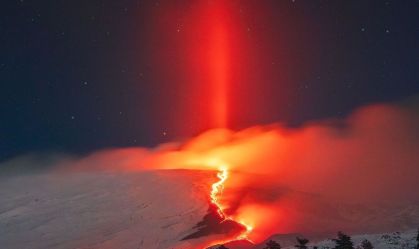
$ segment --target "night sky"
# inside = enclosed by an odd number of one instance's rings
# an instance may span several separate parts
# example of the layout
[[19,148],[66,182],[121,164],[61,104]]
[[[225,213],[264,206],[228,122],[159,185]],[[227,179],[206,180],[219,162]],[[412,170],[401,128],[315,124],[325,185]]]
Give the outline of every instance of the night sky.
[[[205,77],[199,66],[200,39],[204,39],[207,26],[198,27],[199,19],[206,17],[194,12],[197,1],[170,0],[165,1],[103,0],[81,1],[53,1],[7,0],[0,3],[0,161],[25,153],[54,151],[58,152],[85,153],[108,147],[147,146],[195,135],[211,127],[206,103],[212,98],[207,93]],[[238,129],[254,125],[281,122],[294,126],[311,120],[329,117],[344,117],[357,107],[376,102],[396,102],[419,93],[419,1],[331,1],[297,0],[271,1],[233,0],[228,4],[227,15],[234,23],[231,35],[231,82],[229,96],[229,128]],[[212,0],[200,3],[211,5]]]

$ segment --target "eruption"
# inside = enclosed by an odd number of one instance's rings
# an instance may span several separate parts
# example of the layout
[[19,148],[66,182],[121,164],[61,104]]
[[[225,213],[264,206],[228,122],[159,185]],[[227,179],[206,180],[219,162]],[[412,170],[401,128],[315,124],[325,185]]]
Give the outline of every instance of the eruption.
[[[222,220],[221,222],[224,222],[228,220],[238,223],[244,227],[247,228],[238,236],[237,236],[236,240],[246,240],[250,242],[251,242],[249,238],[248,239],[248,235],[252,230],[253,228],[243,222],[237,221],[233,217],[225,215],[224,208],[219,201],[219,199],[221,196],[225,186],[224,185],[226,180],[228,179],[229,175],[228,169],[226,165],[222,164],[219,169],[219,171],[217,174],[219,181],[218,181],[212,185],[212,189],[210,195],[212,204],[215,205],[218,214]],[[224,243],[232,241],[230,240],[226,241],[222,242]]]
[[219,177],[219,181],[218,181],[212,185],[212,189],[210,195],[211,199],[211,203],[214,204],[217,208],[217,213],[219,214],[220,218],[225,219],[226,217],[224,213],[220,203],[218,201],[218,197],[221,195],[224,188],[224,182],[227,180],[228,176],[228,172],[226,167],[225,166],[221,166],[218,173],[217,174],[218,179]]
[[[192,249],[234,242],[260,243],[274,234],[302,233],[306,235],[329,235],[338,231],[367,233],[419,227],[419,194],[417,190],[419,170],[419,117],[417,107],[409,109],[405,106],[378,104],[361,108],[346,118],[312,121],[295,128],[281,124],[259,125],[237,131],[228,129],[231,125],[264,112],[257,102],[264,103],[268,90],[260,87],[264,82],[285,91],[277,77],[268,80],[256,77],[270,71],[288,70],[287,65],[303,65],[299,57],[288,63],[286,54],[296,48],[299,54],[312,53],[301,49],[291,41],[284,53],[269,52],[260,65],[249,61],[258,61],[255,55],[271,42],[257,35],[263,32],[270,35],[277,26],[263,25],[264,21],[252,21],[238,28],[233,25],[254,17],[239,7],[239,1],[217,0],[185,1],[186,13],[163,6],[178,6],[167,0],[165,4],[157,4],[151,19],[156,19],[156,28],[149,28],[156,40],[150,50],[158,63],[168,67],[157,73],[168,76],[166,93],[180,98],[169,98],[162,104],[160,95],[153,83],[159,81],[152,77],[143,79],[146,93],[156,94],[156,106],[166,107],[174,101],[176,106],[170,106],[170,113],[177,122],[169,122],[174,126],[180,125],[191,134],[195,125],[205,132],[188,140],[175,141],[152,148],[129,148],[104,150],[79,158],[70,157],[51,160],[55,170],[64,172],[84,170],[142,172],[138,185],[117,181],[115,186],[123,189],[122,195],[130,196],[129,201],[144,199],[144,203],[130,201],[121,206],[116,197],[111,209],[106,207],[111,201],[107,189],[98,184],[93,194],[101,197],[98,206],[107,208],[105,213],[86,220],[100,223],[103,217],[128,207],[135,207],[135,213],[127,212],[129,219],[115,221],[117,230],[99,229],[100,248],[114,248],[105,244],[113,239],[125,242],[127,238],[142,239],[136,247],[149,248],[142,243],[150,233],[160,237],[147,242],[159,248]],[[83,193],[72,197],[73,186],[77,179],[68,188],[70,202],[58,203],[70,208],[65,210],[54,215],[66,218],[79,198],[89,200],[90,196]],[[18,231],[20,215],[31,208],[25,207],[10,211],[6,204],[0,213],[12,216]],[[13,168],[17,165],[31,165],[35,168],[46,163],[23,157],[1,168]],[[29,230],[36,230],[51,223],[54,228],[64,228],[53,217],[37,226],[30,223]],[[185,69],[187,76],[180,81],[188,87],[172,84],[172,75]],[[192,179],[168,180],[175,171],[181,171]],[[40,190],[40,197],[34,196],[34,206],[49,202]],[[144,69],[156,74],[150,65],[146,59]],[[22,203],[33,202],[25,192]],[[129,229],[132,222],[137,222],[139,230]],[[182,181],[190,183],[176,188],[171,187]],[[252,24],[262,31],[250,33]],[[300,30],[295,28],[298,39],[303,41]],[[118,237],[123,229],[130,237]],[[150,113],[150,119],[161,114],[157,111]],[[279,40],[272,39],[272,46],[279,46]],[[161,46],[171,51],[166,58],[164,51]],[[257,41],[254,47],[246,45],[250,41]],[[283,56],[285,61],[273,67]],[[287,31],[277,33],[287,38]],[[115,187],[104,182],[103,186],[109,188]],[[170,193],[159,197],[159,191]],[[199,193],[189,194],[194,187]],[[85,213],[96,213],[93,208]],[[179,115],[179,109],[188,115]],[[61,195],[52,199],[61,201]],[[253,103],[242,107],[240,103]],[[174,203],[198,205],[172,205]],[[48,238],[45,233],[38,238]],[[162,43],[168,37],[173,40]],[[114,175],[104,178],[113,180]],[[163,235],[156,231],[166,231]]]
[[[91,169],[95,167],[102,169],[120,169],[129,171],[146,170],[183,169],[200,171],[207,170],[217,172],[217,180],[209,184],[204,193],[215,210],[217,226],[240,227],[240,233],[232,235],[211,226],[203,234],[183,237],[189,232],[196,233],[196,226],[181,234],[179,240],[200,239],[199,246],[243,240],[261,242],[272,234],[297,232],[306,234],[333,233],[338,230],[367,232],[398,228],[405,224],[393,221],[391,216],[380,210],[370,209],[357,220],[352,220],[352,213],[347,217],[336,207],[343,203],[355,205],[371,203],[379,207],[384,202],[418,205],[419,201],[417,182],[419,159],[418,112],[391,105],[375,105],[362,108],[345,119],[331,119],[308,123],[298,128],[291,128],[278,124],[253,127],[239,131],[228,130],[229,93],[231,60],[231,51],[232,37],[231,18],[226,7],[227,1],[197,1],[203,4],[192,9],[197,10],[192,20],[200,20],[189,29],[188,56],[200,76],[192,82],[203,83],[192,86],[205,93],[199,96],[199,105],[188,105],[203,111],[205,117],[209,117],[212,129],[187,141],[175,142],[161,145],[154,149],[142,148],[117,149],[98,152],[77,160],[69,160],[60,166],[71,165],[71,169]],[[402,213],[396,217],[411,217]],[[378,218],[374,215],[381,213],[385,215]]]
[[[417,189],[417,176],[419,172],[419,139],[419,117],[417,110],[391,105],[375,105],[360,109],[344,120],[324,120],[307,124],[300,128],[287,128],[279,125],[259,126],[237,131],[222,129],[211,130],[187,141],[160,145],[154,149],[142,148],[113,149],[102,151],[78,159],[54,160],[55,169],[112,171],[117,170],[132,172],[136,171],[181,169],[196,172],[209,171],[198,187],[202,196],[195,199],[197,203],[203,203],[204,208],[201,214],[205,215],[205,204],[209,204],[212,210],[211,223],[202,234],[199,227],[187,227],[179,236],[179,243],[189,243],[190,247],[182,246],[177,248],[195,248],[245,239],[259,243],[274,234],[302,233],[307,236],[314,235],[330,236],[340,229],[351,233],[382,232],[418,227],[419,223],[415,213],[419,204],[419,193]],[[32,165],[36,168],[37,161],[23,158],[2,167],[15,169],[17,165]],[[167,201],[181,203],[186,200],[174,198]],[[217,172],[216,179],[211,178],[212,172]],[[197,235],[185,238],[190,233]],[[203,220],[200,215],[195,221]]]
[[[213,127],[223,128],[227,127],[228,106],[229,60],[229,45],[230,41],[229,36],[231,30],[231,22],[229,23],[226,17],[231,14],[227,11],[226,1],[216,1],[207,3],[200,7],[202,14],[209,22],[203,22],[199,24],[199,28],[207,30],[208,35],[206,39],[209,43],[200,46],[206,47],[206,55],[207,63],[205,67],[208,75],[208,82],[211,87],[211,92],[210,96],[212,96],[210,110]],[[249,240],[247,236],[252,230],[251,226],[247,225],[243,222],[237,221],[234,216],[230,216],[226,214],[225,209],[220,200],[222,196],[226,181],[229,177],[229,173],[228,164],[219,160],[211,160],[210,165],[218,170],[217,176],[219,180],[212,185],[210,196],[211,204],[215,206],[222,223],[226,221],[236,222],[246,228],[237,238],[237,240]],[[223,139],[224,134],[220,134],[218,138]],[[216,153],[213,158],[219,158]],[[198,159],[196,164],[202,164]]]

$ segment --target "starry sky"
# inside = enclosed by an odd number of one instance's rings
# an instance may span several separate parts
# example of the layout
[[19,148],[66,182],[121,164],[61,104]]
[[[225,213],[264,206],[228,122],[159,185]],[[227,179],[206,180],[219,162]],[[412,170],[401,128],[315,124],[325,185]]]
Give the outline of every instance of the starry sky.
[[[210,5],[212,1],[196,0],[139,1],[131,0],[53,1],[7,0],[0,3],[0,161],[25,153],[57,151],[81,154],[108,147],[153,146],[160,143],[191,136],[210,128],[205,102],[210,101],[199,66],[200,39],[204,37],[211,20],[206,21],[207,26],[199,27],[199,20],[207,18],[197,13],[194,5],[200,1],[201,6]],[[235,30],[230,34],[231,52],[231,81],[229,97],[229,128],[238,129],[254,125],[281,122],[291,126],[297,126],[307,121],[330,117],[344,117],[357,107],[376,102],[396,102],[419,93],[419,17],[419,4],[418,0],[386,1],[267,0],[263,1],[231,0],[226,10]],[[190,60],[192,54],[196,60]]]

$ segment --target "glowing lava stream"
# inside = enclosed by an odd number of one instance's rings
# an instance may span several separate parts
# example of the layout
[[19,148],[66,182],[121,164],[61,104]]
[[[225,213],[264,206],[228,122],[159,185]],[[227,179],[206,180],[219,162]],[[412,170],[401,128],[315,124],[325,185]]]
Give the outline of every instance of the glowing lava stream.
[[216,206],[217,210],[217,212],[222,219],[221,223],[222,222],[229,220],[233,221],[245,227],[247,229],[243,233],[236,237],[236,239],[225,241],[221,243],[233,242],[231,241],[242,240],[246,240],[252,243],[253,243],[248,237],[248,235],[252,230],[254,228],[248,225],[243,222],[236,221],[233,217],[228,217],[225,213],[222,206],[219,202],[219,197],[221,196],[224,189],[224,184],[227,179],[229,178],[228,169],[226,166],[221,166],[218,173],[217,174],[218,179],[219,177],[219,181],[218,181],[212,185],[212,189],[210,194],[211,202],[212,204]]

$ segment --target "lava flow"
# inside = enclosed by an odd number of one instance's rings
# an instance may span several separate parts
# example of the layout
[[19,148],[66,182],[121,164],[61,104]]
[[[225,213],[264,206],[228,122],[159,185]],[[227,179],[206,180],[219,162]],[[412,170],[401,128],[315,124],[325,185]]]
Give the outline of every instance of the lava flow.
[[229,174],[227,166],[221,165],[217,174],[219,180],[213,184],[210,195],[211,203],[217,208],[217,212],[221,219],[222,219],[221,223],[229,220],[237,223],[241,225],[247,229],[234,239],[226,240],[221,242],[217,242],[217,244],[222,243],[220,244],[227,243],[239,240],[246,240],[252,243],[254,243],[248,238],[248,234],[252,231],[253,227],[242,222],[235,220],[234,217],[226,215],[224,211],[224,207],[220,204],[219,199],[221,196],[224,189],[224,184],[228,178]]

